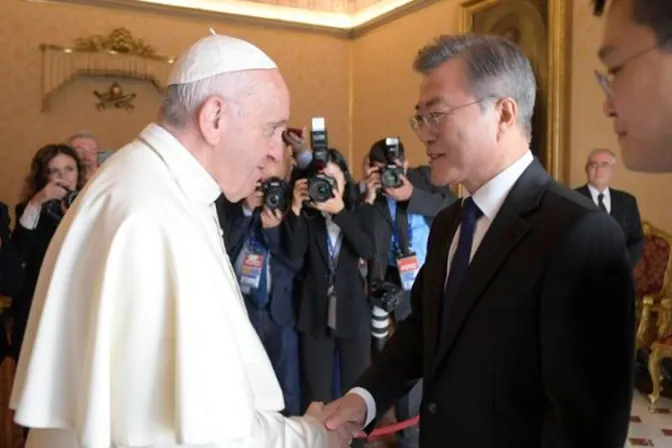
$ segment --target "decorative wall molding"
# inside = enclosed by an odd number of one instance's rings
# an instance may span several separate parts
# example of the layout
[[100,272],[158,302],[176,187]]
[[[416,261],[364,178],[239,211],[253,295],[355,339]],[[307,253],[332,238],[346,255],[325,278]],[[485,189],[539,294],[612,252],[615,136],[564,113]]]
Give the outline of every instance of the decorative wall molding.
[[56,91],[78,76],[103,76],[131,78],[150,81],[160,91],[164,89],[174,61],[172,57],[158,55],[155,49],[140,39],[134,38],[128,30],[119,27],[106,36],[98,35],[77,39],[72,47],[67,47],[45,43],[40,46],[43,54],[42,87],[42,111],[48,110],[50,99]]

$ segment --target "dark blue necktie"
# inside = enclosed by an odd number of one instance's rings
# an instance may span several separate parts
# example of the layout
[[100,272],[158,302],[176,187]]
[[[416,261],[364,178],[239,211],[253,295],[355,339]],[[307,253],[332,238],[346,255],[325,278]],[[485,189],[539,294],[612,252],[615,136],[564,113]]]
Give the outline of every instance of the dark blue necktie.
[[263,255],[263,261],[260,276],[259,287],[250,291],[250,297],[256,308],[261,309],[265,308],[268,303],[269,299],[268,285],[267,281],[269,260],[268,261],[269,252],[262,242],[262,238],[260,233],[250,239],[250,245],[256,253]]
[[608,213],[606,206],[604,202],[604,194],[600,193],[599,195],[598,193],[598,208],[607,213]]
[[442,344],[448,325],[451,309],[454,304],[456,297],[467,271],[470,260],[472,245],[477,221],[483,214],[470,196],[464,200],[460,214],[460,233],[457,247],[451,262],[443,298],[442,309],[442,319],[441,324],[439,346]]

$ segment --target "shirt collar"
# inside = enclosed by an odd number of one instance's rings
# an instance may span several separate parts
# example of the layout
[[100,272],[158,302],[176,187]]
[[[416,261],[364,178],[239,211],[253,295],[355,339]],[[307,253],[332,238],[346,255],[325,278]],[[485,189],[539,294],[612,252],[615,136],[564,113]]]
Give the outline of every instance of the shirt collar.
[[504,201],[518,179],[533,161],[534,157],[529,150],[523,156],[478,189],[472,196],[475,203],[487,218],[491,221],[495,218]]
[[152,123],[142,131],[139,138],[149,144],[162,158],[178,184],[188,197],[200,202],[211,204],[220,196],[221,190],[219,186],[207,171],[177,139],[164,128],[156,124]]
[[599,194],[603,194],[604,195],[604,199],[609,199],[610,197],[610,190],[608,187],[602,192],[601,192],[591,184],[587,184],[589,190],[591,194],[591,197],[595,200],[597,200]]

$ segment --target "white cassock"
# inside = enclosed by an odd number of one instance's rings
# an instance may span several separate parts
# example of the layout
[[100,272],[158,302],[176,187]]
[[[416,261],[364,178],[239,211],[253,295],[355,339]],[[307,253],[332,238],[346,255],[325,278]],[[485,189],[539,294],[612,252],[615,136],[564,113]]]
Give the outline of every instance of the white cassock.
[[35,293],[10,402],[17,423],[31,428],[27,448],[103,448],[196,446],[200,448],[326,447],[326,432],[312,417],[284,418],[278,413],[284,406],[281,390],[267,355],[248,318],[231,264],[225,252],[214,204],[221,191],[213,179],[174,137],[158,125],[150,125],[130,144],[106,161],[60,224],[46,254]]

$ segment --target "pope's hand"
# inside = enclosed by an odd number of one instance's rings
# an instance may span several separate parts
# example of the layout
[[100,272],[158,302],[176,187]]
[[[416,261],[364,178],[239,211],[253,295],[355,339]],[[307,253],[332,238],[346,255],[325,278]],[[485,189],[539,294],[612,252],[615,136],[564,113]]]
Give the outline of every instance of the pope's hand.
[[[331,430],[327,427],[327,448],[344,448],[350,446],[353,438],[353,433],[348,430],[347,426],[345,426],[336,430]],[[316,420],[321,424],[325,425],[326,420],[331,416],[322,402],[313,402],[305,413]]]
[[345,430],[353,436],[363,428],[366,422],[367,412],[367,406],[365,401],[360,395],[353,393],[349,393],[343,397],[328,404],[324,409],[329,415],[325,423],[328,430],[334,431]]

